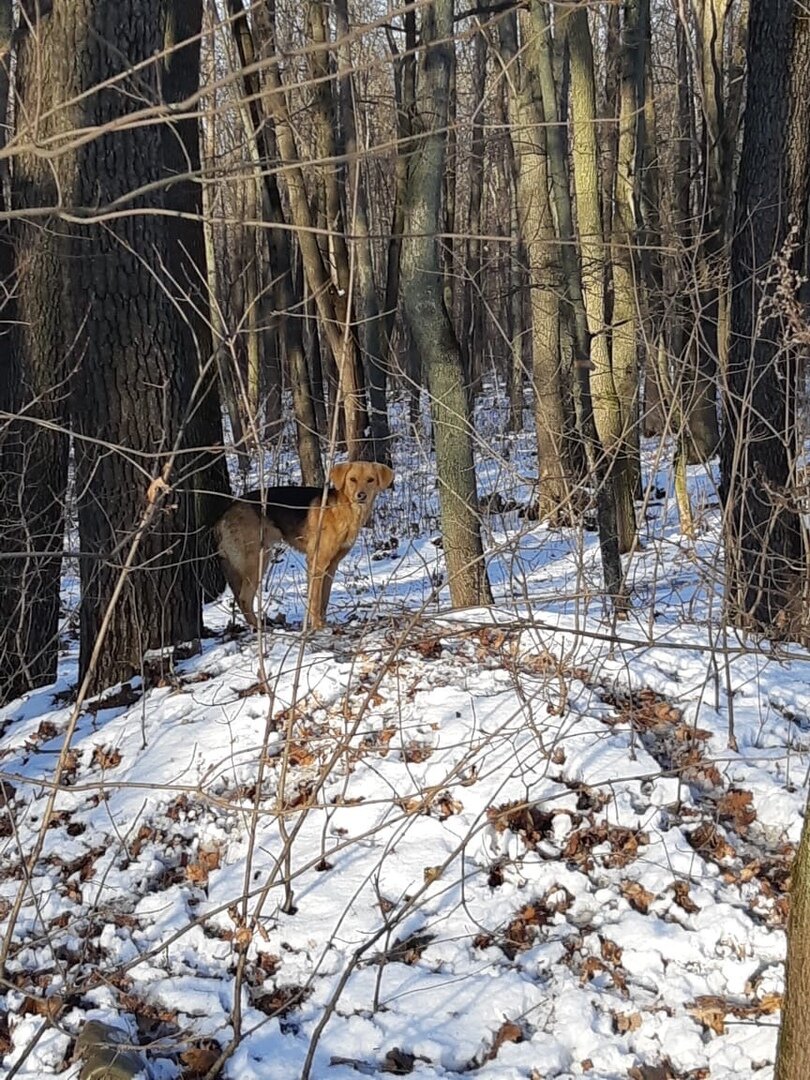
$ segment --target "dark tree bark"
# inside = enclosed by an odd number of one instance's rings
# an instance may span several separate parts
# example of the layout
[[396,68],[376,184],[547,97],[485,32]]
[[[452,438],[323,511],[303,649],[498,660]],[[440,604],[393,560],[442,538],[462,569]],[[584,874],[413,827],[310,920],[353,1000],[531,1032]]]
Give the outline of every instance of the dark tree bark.
[[[788,496],[796,450],[795,402],[798,387],[796,353],[785,332],[785,316],[792,300],[784,291],[790,268],[780,271],[784,294],[774,302],[774,257],[787,258],[786,244],[802,252],[806,228],[808,149],[807,101],[810,96],[810,65],[799,50],[791,73],[788,63],[792,44],[806,48],[806,18],[795,18],[800,9],[790,0],[751,0],[748,51],[748,88],[731,261],[731,338],[724,405],[725,427],[721,449],[722,491],[726,512],[727,613],[734,622],[774,636],[790,636],[798,631],[802,593],[800,522]],[[788,102],[797,102],[798,110],[790,118]],[[794,42],[794,22],[799,29]]]
[[422,9],[422,54],[420,62],[415,133],[419,138],[410,158],[406,206],[406,232],[402,253],[402,289],[406,315],[427,371],[435,438],[443,541],[452,604],[456,607],[492,603],[481,540],[470,421],[460,350],[444,300],[442,274],[438,250],[438,237],[441,231],[441,200],[445,161],[453,40],[453,0],[436,0]]
[[480,381],[481,374],[480,367],[484,348],[483,325],[483,305],[481,301],[481,241],[483,218],[482,213],[484,182],[484,134],[487,39],[483,26],[478,30],[473,43],[472,98],[473,111],[469,177],[470,192],[467,219],[467,248],[461,324],[461,343],[467,377],[471,386],[475,387]]
[[[220,594],[226,585],[218,558],[214,557],[209,527],[217,515],[222,495],[231,493],[224,448],[219,384],[210,326],[210,302],[202,214],[200,133],[197,118],[192,114],[164,124],[161,130],[164,166],[168,181],[165,194],[166,208],[177,213],[166,221],[169,267],[173,281],[172,290],[181,316],[182,366],[195,375],[186,443],[192,454],[182,462],[182,474],[193,477],[201,583],[204,593],[212,598]],[[164,46],[166,50],[162,83],[165,102],[177,105],[196,94],[200,85],[200,54],[203,8],[202,0],[168,0]]]
[[[72,123],[102,132],[61,156],[65,175],[62,197],[69,208],[105,207],[117,199],[140,212],[112,221],[93,221],[72,228],[69,249],[62,265],[69,301],[65,327],[75,341],[78,361],[73,399],[82,586],[80,668],[84,674],[124,562],[137,535],[139,546],[134,567],[108,620],[107,643],[93,681],[100,687],[126,678],[142,669],[144,651],[198,638],[200,630],[200,593],[193,559],[194,505],[188,493],[176,488],[145,533],[139,530],[154,478],[175,479],[169,468],[173,451],[179,448],[195,373],[185,362],[179,315],[160,276],[168,258],[165,222],[149,212],[164,203],[156,184],[164,175],[160,127],[127,125],[126,116],[157,96],[158,62],[148,63],[161,50],[163,21],[160,0],[57,0],[51,12],[53,77],[61,101],[81,97],[78,104],[65,110]],[[132,195],[145,185],[154,185],[147,194]],[[124,74],[137,64],[143,65],[137,73]],[[110,79],[115,86],[95,88]]]
[[[69,371],[76,358],[67,347],[62,331],[63,229],[54,217],[29,226],[23,221],[0,228],[0,279],[9,282],[17,260],[17,297],[4,291],[0,345],[0,409],[19,418],[0,423],[0,542],[4,558],[0,559],[0,702],[9,700],[31,688],[52,681],[56,674],[61,558],[63,545],[69,422]],[[40,114],[37,132],[40,140],[70,129],[70,117],[50,109],[60,101],[53,88],[56,72],[54,31],[47,18],[36,28],[40,49],[33,34],[23,37],[17,60],[18,122],[22,141],[31,136],[30,116]],[[14,208],[56,206],[62,173],[58,159],[52,166],[35,154],[21,154],[15,164]],[[11,3],[0,3],[0,34],[7,50],[10,45],[12,20]],[[0,93],[0,117],[5,125],[8,95],[6,51]]]
[[717,378],[721,339],[719,331],[721,293],[725,289],[726,263],[726,246],[724,220],[732,173],[732,160],[724,160],[724,149],[733,147],[727,140],[725,131],[724,72],[724,25],[729,5],[723,0],[698,0],[695,6],[698,54],[697,74],[702,88],[698,99],[702,106],[701,142],[702,186],[699,199],[698,238],[698,309],[696,375],[684,404],[684,421],[687,427],[689,460],[693,462],[709,460],[717,451],[719,434],[717,419]]
[[399,53],[393,33],[388,32],[388,43],[392,54],[397,120],[397,152],[395,166],[395,184],[390,236],[386,256],[386,276],[384,310],[384,331],[388,349],[388,361],[392,371],[396,372],[405,383],[410,399],[410,417],[412,425],[418,420],[420,387],[418,358],[412,344],[411,335],[406,332],[406,355],[402,364],[394,351],[394,338],[399,296],[401,253],[405,222],[405,202],[408,178],[408,158],[415,111],[416,49],[416,18],[414,9],[404,11],[405,49],[403,54]]

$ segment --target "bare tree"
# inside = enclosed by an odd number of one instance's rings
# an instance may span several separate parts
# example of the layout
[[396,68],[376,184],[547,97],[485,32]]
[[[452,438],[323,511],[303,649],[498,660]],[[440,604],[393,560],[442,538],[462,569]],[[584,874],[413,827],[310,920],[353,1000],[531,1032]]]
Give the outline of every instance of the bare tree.
[[414,134],[419,138],[410,158],[406,203],[406,222],[402,253],[402,291],[406,315],[422,355],[427,375],[435,435],[443,541],[452,603],[456,608],[493,602],[483,557],[469,413],[460,350],[444,300],[437,239],[441,231],[441,197],[444,171],[453,43],[453,0],[434,0],[422,9],[421,53]]
[[[724,402],[725,428],[721,451],[722,487],[725,506],[727,605],[732,620],[771,635],[786,636],[797,633],[803,591],[802,546],[798,514],[787,493],[795,466],[796,436],[797,356],[785,331],[783,305],[773,301],[774,282],[781,278],[783,290],[792,287],[791,266],[805,243],[810,128],[806,122],[806,102],[810,93],[810,66],[805,62],[806,28],[791,0],[752,0],[748,49],[748,88],[731,259],[731,336]],[[788,64],[792,42],[796,47],[791,69]],[[798,111],[789,115],[789,101],[796,101]],[[794,22],[802,29],[794,38]]]
[[[99,660],[94,681],[103,687],[141,671],[145,651],[200,637],[200,593],[194,563],[194,500],[178,487],[140,542],[139,559],[111,613],[107,610],[123,567],[124,557],[148,502],[156,498],[162,484],[174,482],[173,455],[180,447],[196,374],[183,350],[180,318],[160,269],[167,262],[166,233],[152,210],[164,204],[156,184],[164,175],[160,127],[121,122],[144,101],[155,102],[158,84],[156,57],[163,43],[160,0],[127,0],[123,3],[66,0],[52,8],[46,37],[40,40],[40,53],[51,65],[55,97],[73,125],[98,133],[63,150],[63,200],[78,211],[131,199],[137,190],[136,213],[109,222],[91,213],[86,224],[73,227],[59,264],[68,286],[63,322],[79,358],[74,383],[76,483],[82,553],[81,670],[87,670],[101,622],[108,615],[107,645]],[[115,80],[116,90],[106,88],[107,80]]]
[[538,86],[525,57],[519,57],[517,14],[508,11],[498,23],[499,53],[502,77],[505,83],[514,163],[515,203],[517,231],[524,242],[528,263],[532,325],[532,353],[538,469],[538,511],[541,518],[556,522],[564,518],[570,505],[571,487],[571,463],[566,441],[566,423],[559,329],[560,267],[549,196],[546,153]]
[[[17,295],[12,288],[5,293],[2,374],[0,378],[0,406],[11,418],[0,424],[0,526],[4,555],[0,567],[0,699],[8,700],[30,688],[52,680],[56,674],[59,594],[67,470],[70,368],[76,361],[63,334],[62,317],[64,229],[55,216],[48,221],[28,224],[23,217],[11,228],[5,224],[0,237],[0,273],[4,282],[11,283],[16,260]],[[56,107],[60,101],[48,47],[54,32],[48,19],[34,29],[42,38],[43,61],[38,60],[37,36],[25,34],[18,49],[17,88],[20,106],[20,136],[32,142],[35,131],[43,138],[71,130],[70,116]],[[33,152],[19,155],[15,170],[14,209],[56,207],[59,200],[58,186],[62,175],[58,162],[51,166]],[[5,142],[12,19],[11,4],[0,4],[3,42],[2,137]]]

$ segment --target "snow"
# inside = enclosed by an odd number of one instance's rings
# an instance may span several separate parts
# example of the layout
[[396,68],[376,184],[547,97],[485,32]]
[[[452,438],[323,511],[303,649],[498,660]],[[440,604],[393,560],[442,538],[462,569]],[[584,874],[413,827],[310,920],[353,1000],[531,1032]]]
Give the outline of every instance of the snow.
[[[809,656],[796,646],[779,652],[723,631],[719,624],[718,519],[711,474],[697,467],[690,479],[702,526],[695,542],[680,538],[671,494],[648,502],[639,550],[627,558],[634,608],[626,622],[612,623],[599,594],[600,567],[594,532],[553,531],[509,513],[488,516],[485,531],[496,604],[493,609],[450,612],[435,535],[436,495],[431,467],[412,439],[398,440],[396,489],[378,505],[374,527],[341,566],[330,610],[334,628],[301,639],[304,575],[299,557],[288,552],[272,567],[265,589],[269,614],[284,612],[287,628],[228,634],[229,597],[206,609],[206,624],[217,633],[162,686],[110,689],[103,702],[84,704],[71,745],[72,759],[29,883],[21,872],[40,832],[47,789],[71,718],[77,646],[67,637],[58,682],[0,709],[0,771],[15,793],[0,817],[0,936],[12,938],[0,1025],[5,1071],[21,1061],[17,1077],[77,1076],[66,1054],[82,1021],[93,1016],[123,1026],[150,1050],[152,1076],[184,1076],[180,1054],[205,1039],[224,1049],[232,1038],[234,995],[239,991],[241,1040],[224,1069],[227,1077],[285,1080],[302,1075],[309,1052],[314,1080],[387,1076],[404,1059],[413,1076],[617,1080],[639,1066],[668,1064],[674,1078],[765,1079],[772,1075],[784,952],[786,876],[804,810],[810,731]],[[480,464],[481,488],[529,499],[530,440],[523,435]],[[663,456],[649,488],[668,486]],[[55,1025],[42,1019],[51,998],[58,998]],[[12,909],[22,889],[23,903],[10,931]]]

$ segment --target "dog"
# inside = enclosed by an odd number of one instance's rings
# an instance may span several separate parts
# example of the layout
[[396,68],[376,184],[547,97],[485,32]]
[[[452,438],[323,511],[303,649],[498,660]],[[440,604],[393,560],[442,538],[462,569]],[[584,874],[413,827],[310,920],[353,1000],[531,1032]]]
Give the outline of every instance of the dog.
[[370,518],[377,494],[393,485],[394,473],[386,464],[359,461],[334,465],[330,473],[325,502],[323,488],[306,486],[279,486],[250,492],[233,500],[213,525],[214,538],[227,582],[248,624],[255,629],[258,625],[254,604],[272,547],[283,543],[305,555],[307,564],[307,627],[314,629],[322,628],[337,565],[353,547],[361,530]]

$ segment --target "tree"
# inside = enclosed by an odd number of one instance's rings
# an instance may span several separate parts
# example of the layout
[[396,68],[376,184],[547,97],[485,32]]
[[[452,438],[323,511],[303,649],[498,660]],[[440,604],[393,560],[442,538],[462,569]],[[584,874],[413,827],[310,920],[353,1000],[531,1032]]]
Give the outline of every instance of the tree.
[[541,519],[556,523],[566,518],[571,498],[571,463],[566,440],[566,422],[559,334],[560,272],[556,239],[549,198],[545,141],[538,87],[524,56],[519,58],[517,14],[509,11],[498,22],[499,57],[506,86],[507,105],[513,151],[516,218],[517,231],[525,246],[530,284],[532,363],[534,392],[538,482],[538,512]]
[[[0,231],[0,278],[10,281],[16,264],[18,294],[4,297],[2,347],[4,354],[0,367],[0,408],[11,417],[0,425],[0,531],[5,558],[0,559],[0,701],[10,700],[28,689],[52,681],[56,674],[60,579],[67,472],[70,368],[77,358],[62,335],[63,269],[61,259],[64,228],[54,215],[30,225],[23,218]],[[70,129],[70,117],[60,109],[52,51],[53,28],[48,18],[20,40],[17,65],[18,121],[23,146],[33,141],[34,125],[40,138],[58,136]],[[56,207],[62,172],[60,159],[50,164],[32,151],[17,156],[13,208]],[[12,20],[11,3],[0,4],[3,40],[10,45]],[[4,63],[0,101],[3,142],[8,98],[7,68]]]
[[[629,402],[619,395],[617,373],[620,353],[613,333],[613,354],[606,320],[605,287],[607,272],[602,214],[599,196],[599,161],[596,120],[596,100],[593,52],[586,5],[580,4],[569,12],[567,23],[571,62],[572,154],[583,297],[590,340],[591,381],[594,417],[601,442],[610,457],[617,502],[617,523],[620,551],[629,551],[635,539],[634,491],[635,485],[627,443],[632,418],[626,415]],[[623,371],[624,398],[633,400],[627,377],[636,374],[634,363],[629,373]],[[569,281],[578,268],[575,252],[569,244]],[[635,348],[634,324],[631,318],[630,337]],[[610,216],[613,222],[620,217],[617,213]],[[568,194],[566,183],[562,199]]]
[[[63,326],[78,358],[73,385],[73,419],[81,559],[81,672],[85,674],[103,622],[107,620],[107,644],[96,671],[95,684],[102,687],[141,671],[145,651],[198,638],[200,630],[200,595],[194,563],[194,500],[178,486],[145,531],[140,525],[161,481],[173,483],[173,454],[181,448],[195,374],[184,353],[179,316],[161,272],[168,258],[165,226],[152,211],[164,207],[159,181],[165,176],[160,125],[127,122],[146,100],[156,100],[163,21],[160,0],[63,0],[54,4],[40,51],[50,65],[56,97],[66,117],[88,137],[68,141],[61,155],[63,203],[86,222],[72,227],[60,254],[60,271],[67,284]],[[112,610],[108,610],[126,560],[137,547],[137,559]],[[104,209],[115,203],[130,208],[129,214],[107,220]]]
[[[274,12],[267,3],[260,3],[251,7],[263,54],[269,59],[264,71],[266,92],[264,98],[268,113],[274,122],[279,157],[283,165],[291,218],[296,231],[306,280],[315,301],[325,337],[338,368],[346,423],[346,439],[350,457],[358,460],[366,454],[368,421],[362,372],[357,355],[357,344],[351,320],[348,291],[345,281],[346,259],[341,255],[337,262],[337,282],[333,280],[319,246],[308,194],[280,67],[276,39]],[[345,248],[345,236],[337,234],[340,245]]]
[[452,604],[457,608],[493,602],[483,557],[469,413],[460,348],[444,301],[442,275],[436,241],[441,231],[441,198],[445,159],[453,43],[453,0],[434,0],[422,9],[422,42],[414,132],[419,140],[411,153],[406,196],[406,219],[402,253],[401,284],[406,316],[422,356],[427,375],[435,437],[443,542]]
[[[263,216],[270,226],[268,238],[269,267],[272,281],[272,300],[280,322],[280,333],[289,370],[296,424],[297,445],[303,484],[320,487],[325,482],[318,438],[318,425],[303,337],[303,291],[299,274],[294,274],[291,242],[285,221],[281,198],[275,173],[266,167],[261,169],[263,200]],[[270,117],[265,114],[261,97],[261,87],[256,67],[257,56],[254,37],[247,19],[242,0],[228,0],[233,32],[242,69],[242,86],[252,129],[249,134],[255,142],[257,166],[275,158]]]
[[336,0],[335,8],[338,40],[338,64],[340,113],[344,135],[343,143],[348,165],[348,205],[353,211],[352,229],[358,287],[358,308],[361,320],[369,396],[369,419],[373,461],[391,465],[391,438],[388,420],[386,393],[387,388],[386,367],[383,358],[386,351],[380,301],[375,282],[369,220],[367,188],[363,160],[357,138],[356,104],[351,47],[350,27],[347,0]]
[[[802,549],[799,519],[789,493],[795,464],[796,434],[797,356],[786,333],[784,305],[792,303],[791,260],[794,267],[805,242],[810,151],[806,101],[810,95],[810,68],[800,51],[807,37],[806,18],[796,18],[799,8],[790,0],[755,0],[751,3],[748,50],[748,88],[731,259],[731,335],[724,403],[725,427],[721,450],[722,492],[725,510],[726,600],[729,617],[738,624],[779,637],[797,633],[803,589]],[[775,281],[781,281],[781,302],[773,296]],[[798,108],[791,118],[788,101],[796,101]]]

